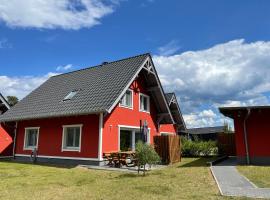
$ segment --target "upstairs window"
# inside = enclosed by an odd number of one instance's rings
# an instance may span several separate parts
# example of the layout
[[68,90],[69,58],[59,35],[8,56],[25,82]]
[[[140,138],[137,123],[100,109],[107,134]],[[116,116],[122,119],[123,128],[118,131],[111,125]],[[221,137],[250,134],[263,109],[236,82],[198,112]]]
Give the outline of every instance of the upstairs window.
[[133,94],[132,90],[127,90],[125,94],[122,98],[120,102],[120,107],[134,108],[133,107]]
[[27,150],[34,150],[36,147],[37,149],[38,143],[39,127],[34,127],[32,128],[25,128],[25,132],[24,145],[24,149]]
[[140,94],[140,111],[145,112],[150,112],[150,97],[146,95],[142,94]]
[[66,125],[68,126],[63,126],[63,138],[62,147],[62,151],[80,151],[81,141],[81,131],[82,125]]

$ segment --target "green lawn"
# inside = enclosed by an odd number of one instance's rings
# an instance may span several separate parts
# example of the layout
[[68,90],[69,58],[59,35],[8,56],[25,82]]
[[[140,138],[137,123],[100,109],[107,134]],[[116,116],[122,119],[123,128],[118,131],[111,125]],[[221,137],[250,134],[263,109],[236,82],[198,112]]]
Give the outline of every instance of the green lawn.
[[84,169],[82,168],[63,168],[51,166],[46,166],[26,164],[21,164],[10,162],[0,162],[0,184],[1,190],[0,195],[0,199],[36,199],[40,200],[45,199],[99,199],[112,200],[117,199],[121,200],[130,199],[186,199],[230,199],[220,196],[218,189],[212,177],[209,169],[206,165],[206,159],[198,158],[184,158],[180,164],[176,164],[163,169],[153,171],[149,173],[144,177],[140,175],[117,172]]
[[270,188],[270,166],[237,166],[238,171],[245,176],[256,185],[259,187]]

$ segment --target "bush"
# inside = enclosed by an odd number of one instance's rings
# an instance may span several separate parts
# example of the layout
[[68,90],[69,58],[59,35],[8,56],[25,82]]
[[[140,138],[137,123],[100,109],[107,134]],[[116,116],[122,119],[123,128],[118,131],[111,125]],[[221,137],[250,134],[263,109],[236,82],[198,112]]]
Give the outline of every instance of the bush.
[[188,138],[182,137],[181,139],[181,143],[182,147],[181,148],[183,157],[184,156],[209,156],[216,155],[217,153],[217,145],[215,141],[202,141],[198,139],[196,139],[193,141],[186,139]]
[[151,165],[156,164],[160,162],[160,158],[158,154],[156,152],[153,147],[140,141],[136,144],[136,157],[138,160],[138,174],[140,170],[140,168],[142,165],[144,170],[143,171],[145,176],[145,168],[146,164],[149,164],[151,167]]

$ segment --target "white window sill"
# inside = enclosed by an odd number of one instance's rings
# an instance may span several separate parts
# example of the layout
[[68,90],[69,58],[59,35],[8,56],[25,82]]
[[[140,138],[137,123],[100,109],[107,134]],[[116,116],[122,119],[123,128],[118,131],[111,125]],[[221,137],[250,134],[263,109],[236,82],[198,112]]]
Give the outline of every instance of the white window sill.
[[133,110],[133,106],[127,106],[119,104],[119,107],[124,108],[130,109]]
[[35,147],[24,147],[23,150],[32,150],[33,152],[33,150],[38,148]]
[[62,149],[62,152],[67,151],[69,151],[80,152],[80,149],[76,148],[72,149],[70,148],[66,149],[68,148],[66,148]]
[[150,114],[150,111],[140,110],[140,112],[142,112]]

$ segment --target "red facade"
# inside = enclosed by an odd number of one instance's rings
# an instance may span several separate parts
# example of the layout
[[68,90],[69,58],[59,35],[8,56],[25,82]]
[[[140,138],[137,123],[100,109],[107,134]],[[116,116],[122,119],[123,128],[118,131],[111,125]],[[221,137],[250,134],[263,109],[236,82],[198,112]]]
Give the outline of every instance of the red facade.
[[[121,128],[140,129],[140,121],[142,122],[147,121],[149,129],[149,142],[153,144],[153,136],[161,134],[157,122],[157,112],[154,104],[150,97],[150,112],[143,112],[139,110],[139,98],[140,94],[150,95],[146,90],[144,80],[138,77],[131,85],[130,88],[133,92],[133,108],[128,108],[120,107],[118,103],[112,112],[104,116],[102,126],[100,128],[99,114],[72,117],[68,117],[41,119],[22,121],[18,121],[15,155],[20,156],[30,155],[32,151],[24,149],[25,129],[31,127],[39,127],[38,143],[37,145],[38,155],[42,157],[55,158],[65,158],[69,159],[73,158],[78,159],[84,159],[88,158],[100,160],[99,155],[99,145],[101,144],[99,140],[100,134],[102,134],[102,147],[101,152],[112,151],[119,151],[119,136]],[[63,131],[63,125],[76,125],[78,124],[82,125],[81,140],[81,151],[62,151]],[[163,125],[159,127],[165,132],[169,132],[173,134],[177,134],[174,125]]]

